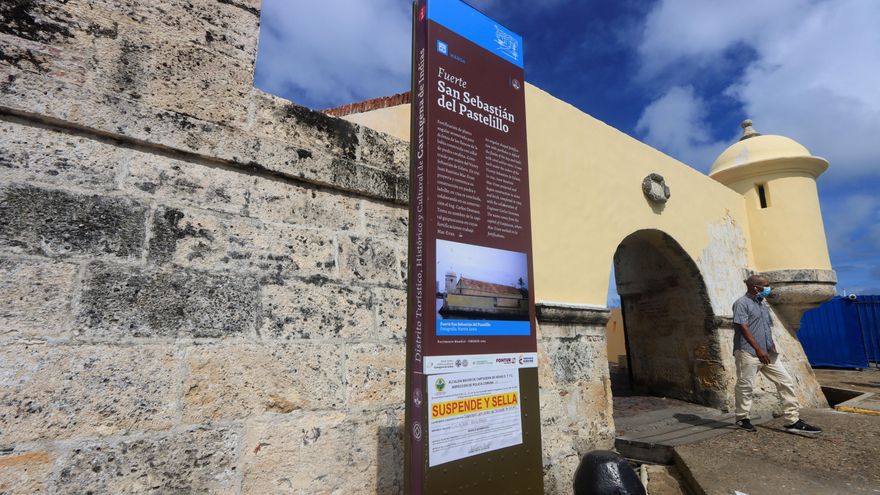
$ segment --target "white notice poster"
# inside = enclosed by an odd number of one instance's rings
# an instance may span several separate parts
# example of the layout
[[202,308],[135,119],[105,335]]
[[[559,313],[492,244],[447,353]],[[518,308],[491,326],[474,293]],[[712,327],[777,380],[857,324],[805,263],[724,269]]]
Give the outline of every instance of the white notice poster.
[[522,443],[522,426],[520,400],[519,371],[514,369],[507,371],[496,371],[440,374],[428,376],[429,426],[429,467]]

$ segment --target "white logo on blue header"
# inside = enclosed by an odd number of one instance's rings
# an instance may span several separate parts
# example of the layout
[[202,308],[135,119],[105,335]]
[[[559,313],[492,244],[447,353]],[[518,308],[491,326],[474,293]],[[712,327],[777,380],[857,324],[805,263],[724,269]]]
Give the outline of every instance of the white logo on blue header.
[[[486,50],[519,67],[523,68],[523,56],[522,37],[502,26],[497,22],[460,0],[430,0],[427,4],[427,18],[443,26]],[[449,54],[447,44],[437,41],[437,51],[448,56],[455,56]]]
[[495,42],[497,45],[498,50],[506,54],[515,61],[518,61],[519,56],[518,47],[518,43],[515,37],[507,30],[495,24]]

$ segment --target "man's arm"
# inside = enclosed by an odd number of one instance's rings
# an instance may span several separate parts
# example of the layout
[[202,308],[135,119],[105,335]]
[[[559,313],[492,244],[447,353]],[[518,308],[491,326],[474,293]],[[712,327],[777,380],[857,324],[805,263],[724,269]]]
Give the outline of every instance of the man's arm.
[[768,354],[757,342],[750,330],[748,324],[744,323],[737,323],[737,324],[741,331],[743,338],[755,349],[758,359],[764,364],[770,364],[771,360]]

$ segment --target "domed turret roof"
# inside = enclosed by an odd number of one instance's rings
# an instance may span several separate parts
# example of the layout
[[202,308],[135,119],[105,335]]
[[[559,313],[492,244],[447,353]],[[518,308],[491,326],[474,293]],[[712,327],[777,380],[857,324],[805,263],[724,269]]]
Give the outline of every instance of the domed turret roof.
[[827,168],[828,164],[826,160],[812,155],[807,148],[790,138],[777,135],[763,135],[755,131],[750,120],[745,120],[741,125],[744,131],[743,135],[738,142],[729,147],[716,159],[711,168],[709,176],[723,182],[728,179],[745,174],[768,172],[778,167],[772,165],[788,164],[786,168],[790,168],[794,164],[799,164],[805,171],[817,176]]

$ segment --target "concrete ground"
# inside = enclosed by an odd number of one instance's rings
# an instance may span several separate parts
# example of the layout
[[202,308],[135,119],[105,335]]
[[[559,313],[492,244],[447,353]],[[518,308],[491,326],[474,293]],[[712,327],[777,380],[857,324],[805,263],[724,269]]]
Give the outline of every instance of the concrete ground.
[[[880,494],[880,416],[840,412],[829,409],[806,410],[802,413],[804,420],[822,427],[826,431],[817,438],[806,438],[784,432],[782,419],[764,418],[755,434],[732,428],[727,415],[671,399],[633,395],[620,380],[616,385],[612,367],[615,422],[618,428],[618,446],[629,443],[630,453],[633,445],[674,450],[674,466],[648,466],[650,495],[675,495],[691,493],[714,495],[734,495],[737,491],[748,495],[805,494]],[[823,386],[867,392],[880,392],[880,371],[874,368],[861,371],[835,370],[816,370],[817,377]],[[702,421],[692,421],[698,415]]]
[[705,495],[732,495],[737,491],[751,495],[776,494],[822,495],[833,494],[880,494],[880,417],[822,409],[804,411],[803,416],[807,422],[821,426],[825,432],[817,438],[807,438],[787,433],[782,429],[783,419],[776,419],[759,426],[756,433],[737,431],[696,443],[676,447],[677,465],[684,475],[691,478]]
[[871,367],[861,370],[827,369],[814,369],[815,375],[822,386],[826,386],[864,392],[871,392],[880,394],[880,369]]
[[657,465],[646,465],[648,482],[646,488],[649,495],[687,495],[687,481],[684,479],[675,466]]

